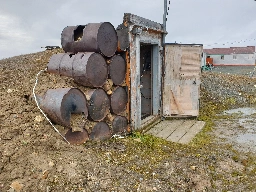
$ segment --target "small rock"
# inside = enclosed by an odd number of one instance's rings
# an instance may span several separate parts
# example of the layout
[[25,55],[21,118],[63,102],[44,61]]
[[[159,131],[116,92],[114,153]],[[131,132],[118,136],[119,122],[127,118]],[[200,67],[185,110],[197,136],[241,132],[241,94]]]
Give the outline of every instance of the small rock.
[[62,167],[61,165],[57,167],[57,172],[62,172],[63,170],[63,165]]
[[191,166],[189,167],[193,170],[196,170],[197,166]]
[[37,122],[41,122],[45,119],[41,116],[39,115],[35,117],[35,121]]
[[11,185],[10,187],[16,191],[18,192],[22,190],[21,189],[25,186],[17,181],[14,181]]
[[12,93],[14,91],[12,89],[8,89],[7,92],[8,93]]
[[35,62],[40,63],[41,62],[41,58],[39,58],[35,60],[37,61]]
[[51,161],[49,163],[50,168],[51,166],[52,168],[55,164]]

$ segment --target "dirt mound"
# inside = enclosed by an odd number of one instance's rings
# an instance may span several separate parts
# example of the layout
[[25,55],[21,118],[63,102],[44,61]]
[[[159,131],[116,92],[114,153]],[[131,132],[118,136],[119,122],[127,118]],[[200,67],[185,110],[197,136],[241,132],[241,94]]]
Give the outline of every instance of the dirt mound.
[[[55,132],[50,124],[44,118],[35,104],[32,94],[32,89],[35,83],[36,74],[41,70],[45,69],[48,61],[52,54],[63,51],[59,50],[45,51],[33,54],[23,55],[6,59],[0,60],[0,80],[1,84],[0,93],[0,191],[190,191],[197,190],[201,191],[209,189],[218,190],[250,191],[254,186],[256,168],[248,156],[239,156],[233,151],[213,143],[203,144],[193,143],[189,146],[174,144],[152,137],[138,134],[122,139],[113,139],[104,142],[88,143],[79,146],[69,145]],[[74,83],[72,79],[49,74],[42,73],[39,78],[36,94],[43,94],[48,88],[75,87],[83,89]],[[56,125],[60,132],[64,131],[63,127]],[[236,156],[235,160],[231,157]]]

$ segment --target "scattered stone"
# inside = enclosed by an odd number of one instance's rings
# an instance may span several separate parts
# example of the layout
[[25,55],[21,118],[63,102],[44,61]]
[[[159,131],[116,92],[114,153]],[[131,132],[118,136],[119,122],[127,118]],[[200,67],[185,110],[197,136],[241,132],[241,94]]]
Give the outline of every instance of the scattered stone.
[[25,186],[24,185],[17,181],[14,181],[11,185],[10,187],[14,190],[18,192],[22,190],[21,189]]
[[255,88],[256,84],[256,80],[255,78],[251,78],[248,76],[237,75],[212,72],[203,72],[201,80],[202,80],[201,87],[201,95],[207,95],[207,99],[214,102],[218,101],[217,102],[225,104],[229,104],[235,107],[245,105],[246,103],[251,104],[255,104],[256,100],[252,97],[256,95],[256,90]]
[[51,166],[52,168],[55,164],[51,161],[49,163],[50,168]]
[[12,89],[8,89],[7,92],[8,93],[12,93],[14,91]]
[[45,118],[39,115],[35,117],[35,121],[38,122],[42,122],[44,119]]
[[189,167],[193,170],[196,170],[197,166],[191,166]]
[[62,172],[63,170],[63,165],[62,167],[61,165],[57,167],[57,172]]

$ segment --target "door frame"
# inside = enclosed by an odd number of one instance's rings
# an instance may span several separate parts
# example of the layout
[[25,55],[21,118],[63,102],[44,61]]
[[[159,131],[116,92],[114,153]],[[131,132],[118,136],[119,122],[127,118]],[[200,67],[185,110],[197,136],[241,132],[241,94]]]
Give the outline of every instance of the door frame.
[[156,36],[154,37],[146,35],[135,35],[131,43],[130,48],[130,61],[131,69],[130,67],[131,89],[131,95],[130,99],[131,103],[131,125],[135,130],[140,129],[142,124],[141,117],[141,107],[140,74],[140,47],[141,43],[148,44],[152,45],[152,74],[152,115],[153,117],[161,115],[161,90],[162,86],[161,81],[162,57],[161,52],[162,48],[162,44],[161,39]]

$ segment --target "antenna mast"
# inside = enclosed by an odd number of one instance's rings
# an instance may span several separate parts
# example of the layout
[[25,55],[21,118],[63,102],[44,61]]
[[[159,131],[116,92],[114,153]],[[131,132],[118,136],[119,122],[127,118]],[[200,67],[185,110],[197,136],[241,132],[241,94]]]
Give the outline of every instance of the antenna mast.
[[[164,32],[163,37],[163,44],[165,44],[166,29],[167,13],[168,15],[167,10],[167,0],[164,0],[164,7],[163,22],[163,28]],[[169,3],[170,5],[170,0]]]

